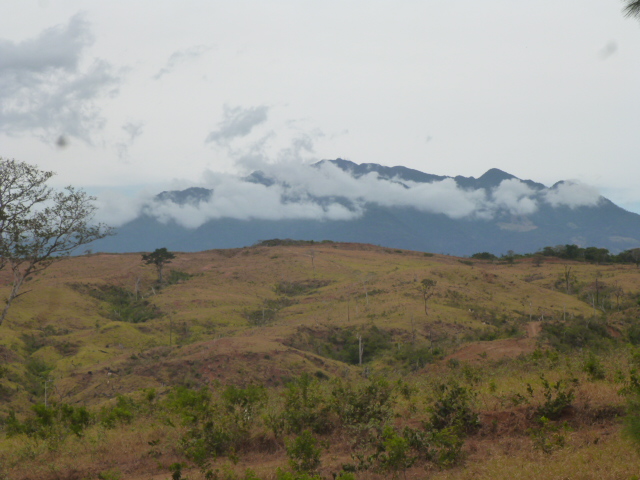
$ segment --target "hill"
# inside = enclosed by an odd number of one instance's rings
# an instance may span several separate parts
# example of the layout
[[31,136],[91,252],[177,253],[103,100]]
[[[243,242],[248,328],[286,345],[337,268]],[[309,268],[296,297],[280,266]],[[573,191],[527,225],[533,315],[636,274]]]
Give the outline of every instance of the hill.
[[[19,299],[0,330],[0,416],[4,430],[0,442],[0,471],[6,478],[166,478],[170,475],[219,478],[296,478],[294,441],[313,452],[321,439],[318,473],[325,478],[386,478],[406,471],[408,478],[423,478],[425,471],[434,478],[506,478],[525,468],[534,477],[629,478],[640,465],[633,446],[620,435],[627,397],[635,398],[640,280],[636,266],[575,263],[548,259],[539,266],[530,259],[496,263],[360,244],[274,241],[257,247],[176,254],[165,287],[155,284],[155,271],[142,263],[139,254],[98,254],[64,259],[30,282],[31,291]],[[2,285],[10,280],[3,271]]]
[[561,181],[550,187],[528,180],[521,180],[506,172],[493,168],[479,178],[438,176],[403,167],[387,167],[375,164],[357,164],[346,160],[338,159],[305,166],[258,171],[242,179],[225,178],[212,188],[194,187],[179,191],[162,192],[139,207],[133,220],[118,227],[116,235],[95,243],[94,250],[108,252],[150,251],[160,244],[179,251],[199,251],[214,248],[234,248],[252,245],[268,238],[292,238],[318,241],[329,239],[334,241],[368,243],[390,247],[464,256],[484,251],[500,255],[512,250],[518,253],[534,252],[548,245],[576,244],[582,247],[597,246],[615,253],[640,246],[640,216],[620,208],[588,186]]

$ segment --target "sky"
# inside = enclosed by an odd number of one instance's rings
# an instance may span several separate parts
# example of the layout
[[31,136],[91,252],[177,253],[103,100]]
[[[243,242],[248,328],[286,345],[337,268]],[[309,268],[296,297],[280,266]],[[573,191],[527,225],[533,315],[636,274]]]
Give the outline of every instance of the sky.
[[[492,167],[551,186],[560,180],[572,180],[607,197],[624,208],[640,213],[640,20],[623,17],[621,0],[539,0],[530,3],[505,0],[336,1],[287,0],[180,1],[8,0],[0,3],[0,156],[28,162],[56,172],[56,186],[72,184],[98,194],[105,210],[121,223],[130,200],[168,189],[215,185],[219,191],[215,217],[245,201],[247,209],[264,200],[263,210],[279,211],[282,201],[262,199],[256,185],[250,196],[238,178],[255,170],[303,172],[308,164],[323,159],[345,158],[354,162],[405,166],[438,175],[479,176]],[[422,193],[410,202],[436,202],[433,192]],[[471,192],[459,205],[471,200],[475,212],[484,211]],[[331,219],[349,214],[337,208],[327,214]],[[317,179],[300,172],[310,186]],[[525,196],[514,197],[526,211]],[[406,200],[386,190],[389,199]]]

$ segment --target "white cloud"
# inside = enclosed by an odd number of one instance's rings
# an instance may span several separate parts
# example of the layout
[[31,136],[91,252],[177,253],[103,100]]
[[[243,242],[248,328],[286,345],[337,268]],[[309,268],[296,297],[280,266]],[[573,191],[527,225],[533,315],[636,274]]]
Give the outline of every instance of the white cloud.
[[269,107],[263,105],[255,107],[244,108],[240,107],[231,107],[225,104],[224,109],[224,118],[218,125],[218,129],[211,132],[205,140],[206,143],[213,142],[222,145],[237,137],[245,137],[257,126],[265,122],[267,118]]
[[514,215],[527,215],[535,213],[538,208],[537,202],[534,197],[536,193],[532,188],[518,179],[508,179],[502,181],[498,187],[493,189],[491,193],[494,205],[498,209],[503,209]]
[[163,223],[174,221],[187,228],[196,228],[210,220],[223,218],[273,220],[298,219],[319,220],[352,220],[361,216],[371,203],[386,207],[413,208],[427,213],[442,214],[454,219],[467,218],[489,220],[503,212],[525,216],[537,212],[539,200],[555,206],[566,205],[571,207],[597,204],[598,193],[594,189],[578,184],[563,183],[540,193],[517,179],[505,180],[489,193],[483,189],[471,190],[461,189],[451,177],[431,184],[382,179],[374,171],[356,178],[328,161],[315,167],[290,160],[268,163],[257,160],[254,166],[259,167],[264,177],[270,180],[267,185],[250,181],[238,176],[206,171],[199,186],[214,190],[208,201],[179,205],[170,201],[157,201],[150,196],[129,200],[108,196],[100,199],[106,209],[100,213],[100,220],[116,226],[126,223],[142,213],[156,218]]
[[164,76],[172,72],[181,64],[194,60],[209,51],[212,48],[202,45],[199,45],[184,49],[173,52],[168,59],[164,67],[159,70],[153,77],[156,81]]
[[172,220],[188,228],[195,228],[212,219],[231,218],[246,220],[253,219],[274,220],[291,219],[346,220],[356,218],[362,212],[352,211],[335,202],[325,207],[307,194],[300,195],[294,203],[285,200],[292,190],[278,184],[270,187],[255,183],[247,182],[237,177],[223,174],[217,175],[208,174],[208,187],[214,189],[210,200],[196,205],[190,204],[178,205],[169,201],[161,202],[151,202],[145,205],[143,212],[165,223]]
[[118,153],[118,157],[121,159],[125,158],[128,154],[128,151],[138,137],[142,135],[143,131],[144,124],[141,122],[129,122],[125,124],[120,128],[127,134],[124,140],[119,142],[115,145]]
[[143,193],[134,198],[123,194],[114,190],[103,190],[97,197],[94,203],[97,208],[95,219],[98,222],[102,222],[114,227],[119,227],[133,220],[139,216],[144,206],[152,201],[152,195]]
[[105,121],[96,102],[100,98],[113,93],[118,84],[118,79],[107,62],[99,60],[85,66],[82,62],[83,52],[94,42],[88,24],[81,15],[75,15],[66,25],[49,28],[35,38],[18,43],[0,39],[0,128],[0,132],[10,135],[32,133],[48,141],[63,135],[79,138],[90,143],[93,132],[103,128]]
[[573,208],[584,206],[595,206],[601,201],[601,196],[596,188],[578,182],[570,181],[558,183],[544,193],[544,200],[553,207],[566,206]]

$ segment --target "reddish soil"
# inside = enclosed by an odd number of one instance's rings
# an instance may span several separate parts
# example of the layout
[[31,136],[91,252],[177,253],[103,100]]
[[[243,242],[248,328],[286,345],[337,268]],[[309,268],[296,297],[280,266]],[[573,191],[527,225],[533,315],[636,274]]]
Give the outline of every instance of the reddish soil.
[[527,337],[523,338],[516,338],[488,341],[475,342],[465,346],[456,352],[446,357],[445,360],[454,359],[470,362],[485,360],[498,360],[504,358],[514,358],[520,355],[530,353],[534,351],[536,347],[536,338],[540,334],[542,326],[540,322],[529,322],[526,326]]

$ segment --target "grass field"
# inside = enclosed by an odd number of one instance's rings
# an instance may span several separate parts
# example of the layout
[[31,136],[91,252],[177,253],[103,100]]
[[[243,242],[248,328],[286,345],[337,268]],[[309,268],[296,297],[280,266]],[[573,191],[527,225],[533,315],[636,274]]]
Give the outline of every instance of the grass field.
[[[490,262],[371,246],[330,243],[268,246],[178,254],[168,267],[170,284],[157,286],[155,269],[142,263],[140,254],[94,254],[62,260],[24,286],[30,291],[15,302],[0,330],[0,478],[25,479],[334,478],[444,478],[631,479],[640,474],[640,457],[634,442],[623,433],[640,390],[636,372],[640,364],[640,270],[633,265],[600,265],[547,259],[539,265],[532,259]],[[0,271],[0,295],[7,295],[10,276]],[[431,286],[425,294],[423,279]]]

